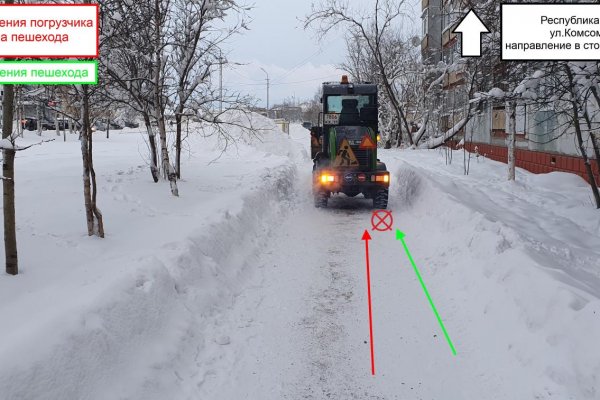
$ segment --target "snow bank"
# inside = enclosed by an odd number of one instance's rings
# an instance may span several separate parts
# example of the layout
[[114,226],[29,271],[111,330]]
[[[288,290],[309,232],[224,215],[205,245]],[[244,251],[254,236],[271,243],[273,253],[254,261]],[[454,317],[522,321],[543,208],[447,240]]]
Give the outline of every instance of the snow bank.
[[422,180],[420,175],[413,169],[406,165],[403,167],[398,169],[394,175],[393,175],[396,182],[395,190],[393,193],[393,202],[397,209],[406,209],[413,205],[415,201],[417,201],[420,196],[422,188]]
[[597,343],[600,332],[600,234],[597,212],[591,207],[581,205],[588,189],[580,178],[563,174],[534,175],[519,170],[518,185],[503,182],[505,166],[490,162],[471,165],[471,176],[462,176],[462,163],[445,166],[442,155],[431,151],[394,152],[396,161],[388,162],[397,177],[390,202],[392,208],[402,210],[394,216],[401,222],[398,227],[406,232],[408,244],[423,270],[423,274],[458,351],[456,362],[486,383],[480,394],[470,389],[468,398],[489,398],[492,392],[496,398],[524,398],[597,399],[600,394],[600,360]]
[[[296,168],[286,154],[303,157],[292,141],[280,132],[264,130],[262,142],[242,143],[226,152],[207,151],[214,139],[190,138],[190,156],[184,160],[184,180],[180,182],[181,199],[171,198],[167,186],[152,183],[144,165],[134,166],[144,143],[143,137],[131,132],[114,133],[110,140],[95,135],[96,167],[100,186],[99,205],[104,214],[107,232],[106,240],[86,238],[81,197],[80,156],[75,135],[66,143],[54,142],[21,154],[17,162],[17,197],[22,274],[15,277],[0,277],[0,319],[4,322],[0,338],[0,397],[13,400],[47,399],[186,398],[188,392],[187,379],[198,385],[198,377],[178,376],[178,366],[197,364],[197,374],[210,376],[210,359],[224,356],[217,349],[231,340],[217,328],[216,315],[233,303],[254,271],[252,261],[264,245],[260,240],[286,214],[295,184]],[[273,153],[264,152],[264,143],[268,143]],[[242,132],[231,128],[232,134],[238,135]],[[40,201],[48,206],[41,210]]]
[[[292,140],[289,135],[280,130],[279,126],[271,119],[258,114],[239,111],[230,111],[223,114],[222,119],[230,137],[238,143],[242,143],[265,152],[266,156],[275,155],[286,157],[296,162],[302,162],[310,159],[309,153],[307,152],[305,143]],[[215,149],[222,151],[227,151],[230,141],[218,140]],[[215,136],[215,129],[207,125],[203,129],[206,135],[211,136]],[[297,126],[292,125],[292,129],[297,128]]]

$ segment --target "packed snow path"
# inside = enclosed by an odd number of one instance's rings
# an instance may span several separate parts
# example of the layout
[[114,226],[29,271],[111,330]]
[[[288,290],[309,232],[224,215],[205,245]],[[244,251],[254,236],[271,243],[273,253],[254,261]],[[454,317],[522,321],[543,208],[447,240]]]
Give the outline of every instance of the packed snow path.
[[[550,186],[502,183],[503,165],[476,165],[489,161],[473,160],[473,178],[456,174],[463,165],[445,166],[441,152],[434,166],[430,154],[407,155],[397,152],[382,153],[396,179],[392,186],[391,203],[396,227],[407,233],[406,239],[459,354],[453,356],[400,243],[395,240],[394,232],[372,233],[371,258],[376,376],[370,376],[369,339],[363,231],[372,227],[370,201],[335,197],[327,210],[314,209],[310,192],[310,165],[301,165],[296,196],[290,200],[290,211],[271,235],[259,262],[261,280],[244,294],[233,311],[239,321],[251,321],[245,337],[232,346],[237,353],[230,365],[219,367],[215,379],[204,387],[208,398],[291,399],[435,399],[596,398],[599,394],[599,354],[593,338],[600,330],[598,311],[600,252],[597,246],[600,226],[598,219],[586,221],[572,209],[565,209],[555,202],[568,198],[585,203],[585,196],[579,198],[571,192],[571,184],[583,186],[576,177],[560,174],[554,180],[527,174],[520,182],[550,181]],[[483,181],[476,178],[484,167],[495,174]],[[246,299],[260,299],[249,306]]]
[[[462,393],[464,365],[458,368],[440,332],[412,270],[408,269],[401,247],[392,234],[373,234],[374,239],[371,245],[375,343],[377,376],[373,378],[370,373],[364,243],[359,240],[365,228],[370,228],[371,203],[364,200],[335,199],[328,210],[314,210],[309,192],[303,189],[297,198],[292,212],[274,233],[260,262],[261,282],[243,297],[259,298],[256,308],[249,309],[245,299],[237,317],[242,320],[252,313],[252,334],[238,346],[243,349],[241,359],[234,361],[232,374],[223,383],[206,393],[220,398],[317,399],[379,399],[431,397],[445,390]],[[302,185],[309,188],[310,179],[303,179]]]
[[[400,243],[391,232],[372,232],[370,200],[335,197],[327,210],[313,208],[307,131],[294,125],[290,137],[274,130],[259,141],[243,142],[212,163],[219,153],[212,142],[201,138],[187,161],[180,200],[171,198],[166,187],[150,183],[145,166],[131,167],[132,158],[144,144],[142,136],[126,133],[96,144],[102,208],[111,232],[103,242],[82,235],[79,194],[80,164],[76,139],[35,148],[18,158],[18,196],[23,275],[0,279],[0,316],[3,323],[0,341],[0,399],[20,400],[91,399],[197,400],[362,399],[599,399],[600,395],[600,247],[600,220],[581,178],[565,174],[534,175],[518,170],[517,183],[505,183],[505,165],[482,159],[472,159],[470,176],[463,176],[462,152],[448,165],[443,151],[382,150],[380,156],[392,174],[390,202],[395,228],[401,230],[458,353],[454,357]],[[370,251],[376,376],[371,375],[364,243],[361,238],[365,228],[371,231]],[[52,205],[52,214],[39,207],[40,198]]]

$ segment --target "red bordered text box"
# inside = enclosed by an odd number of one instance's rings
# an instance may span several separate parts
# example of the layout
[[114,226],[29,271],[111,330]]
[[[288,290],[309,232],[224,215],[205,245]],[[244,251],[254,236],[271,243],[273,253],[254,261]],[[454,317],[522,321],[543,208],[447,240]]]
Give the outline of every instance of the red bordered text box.
[[[99,43],[99,4],[34,4],[14,5],[0,4],[0,20],[7,22],[12,21],[25,21],[25,26],[0,26],[0,57],[8,59],[13,58],[97,58]],[[62,26],[50,28],[50,22],[42,27],[30,24],[32,20],[41,21],[50,21],[91,20],[93,27],[84,27]],[[49,38],[53,35],[67,35],[69,40],[64,42],[42,40],[38,41],[12,40],[13,35],[23,35],[30,37],[37,35]]]

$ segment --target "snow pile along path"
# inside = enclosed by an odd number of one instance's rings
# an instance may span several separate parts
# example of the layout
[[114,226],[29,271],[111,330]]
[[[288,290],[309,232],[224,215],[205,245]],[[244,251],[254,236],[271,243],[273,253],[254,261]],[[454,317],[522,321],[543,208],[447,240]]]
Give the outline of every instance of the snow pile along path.
[[473,161],[470,176],[463,176],[461,163],[456,154],[454,165],[446,166],[442,155],[434,151],[407,151],[393,154],[398,186],[391,205],[400,211],[398,227],[406,232],[410,248],[417,257],[452,336],[458,352],[456,365],[465,368],[485,384],[478,390],[479,384],[463,389],[464,398],[529,398],[594,399],[600,397],[600,354],[597,344],[600,327],[600,224],[596,210],[589,204],[589,188],[579,177],[560,173],[537,175],[519,170],[516,184],[503,181],[506,165],[488,160]]
[[[212,326],[217,315],[234,303],[254,273],[253,261],[264,244],[262,240],[286,211],[286,205],[294,191],[296,168],[289,155],[301,160],[306,153],[279,130],[264,129],[260,138],[246,139],[222,154],[218,143],[211,138],[190,137],[192,151],[184,165],[184,180],[180,184],[182,198],[171,198],[165,185],[151,183],[146,167],[125,167],[139,161],[138,149],[145,145],[143,136],[133,132],[113,133],[110,140],[96,136],[96,168],[100,186],[99,203],[105,217],[108,235],[104,241],[84,236],[84,217],[80,192],[80,156],[75,135],[67,143],[53,142],[21,155],[17,161],[17,196],[22,275],[0,279],[0,318],[3,322],[0,345],[0,397],[17,400],[43,399],[184,398],[198,383],[211,374],[211,357],[224,357],[215,347],[227,346],[230,338]],[[186,372],[178,373],[178,366],[184,366]]]

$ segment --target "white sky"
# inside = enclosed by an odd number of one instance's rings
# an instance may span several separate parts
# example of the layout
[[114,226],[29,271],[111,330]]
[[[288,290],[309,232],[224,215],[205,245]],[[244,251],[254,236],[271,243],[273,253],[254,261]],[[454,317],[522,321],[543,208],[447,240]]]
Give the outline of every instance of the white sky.
[[[248,13],[252,20],[249,25],[250,30],[230,41],[230,52],[228,56],[230,61],[245,64],[240,66],[229,66],[224,72],[224,86],[255,96],[259,101],[260,106],[266,106],[266,76],[261,67],[266,70],[271,81],[270,100],[271,106],[287,98],[302,100],[312,98],[317,92],[322,82],[340,79],[344,72],[335,67],[342,63],[345,57],[345,43],[342,30],[333,31],[321,40],[315,36],[314,31],[303,29],[301,20],[310,13],[312,3],[320,0],[255,0],[254,8]],[[407,30],[411,30],[413,23],[420,28],[420,18],[406,18],[403,24]],[[372,5],[374,0],[346,0],[352,5],[362,7]],[[420,1],[406,0],[408,4],[413,4],[412,9],[420,11]],[[244,0],[250,2],[254,0]]]
[[260,68],[264,68],[268,73],[271,81],[270,100],[271,106],[288,97],[294,97],[299,100],[310,98],[315,94],[323,81],[340,79],[342,72],[336,69],[335,65],[344,61],[345,45],[341,33],[335,32],[328,36],[320,43],[312,31],[304,31],[300,20],[311,11],[311,1],[301,0],[257,0],[254,9],[249,12],[251,19],[250,30],[231,41],[229,59],[246,65],[227,68],[224,73],[225,86],[236,88],[243,92],[255,95],[262,107],[266,104],[266,75]]

